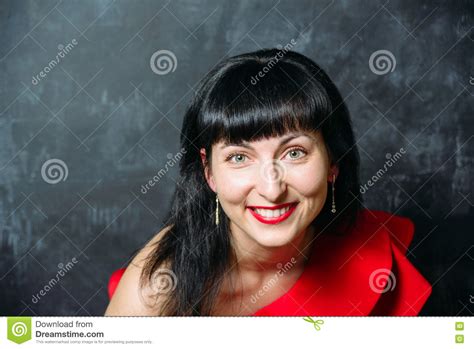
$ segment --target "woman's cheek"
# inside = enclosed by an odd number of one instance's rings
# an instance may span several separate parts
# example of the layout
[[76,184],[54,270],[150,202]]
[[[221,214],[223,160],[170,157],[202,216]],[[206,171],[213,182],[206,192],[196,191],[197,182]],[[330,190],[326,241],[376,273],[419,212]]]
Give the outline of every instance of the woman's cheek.
[[230,203],[235,204],[240,204],[244,202],[252,186],[254,175],[250,170],[244,169],[226,169],[221,172],[217,178],[219,178],[217,185],[219,196]]
[[324,194],[325,188],[327,185],[327,173],[326,167],[309,163],[305,164],[291,168],[288,172],[288,184],[291,184],[303,196],[308,198]]
[[304,200],[304,205],[301,206],[301,214],[312,219],[314,219],[321,211],[327,198],[327,178],[325,174],[323,174],[320,166],[304,166],[295,171],[291,171],[291,183],[293,183],[293,187],[298,193],[300,200]]

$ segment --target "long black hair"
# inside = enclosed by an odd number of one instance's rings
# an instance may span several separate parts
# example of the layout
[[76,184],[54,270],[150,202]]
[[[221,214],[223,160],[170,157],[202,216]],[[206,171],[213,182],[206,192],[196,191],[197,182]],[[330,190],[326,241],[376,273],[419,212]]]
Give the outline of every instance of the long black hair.
[[215,195],[206,182],[200,149],[206,149],[207,166],[211,165],[212,145],[222,140],[233,142],[246,141],[250,142],[269,137],[281,136],[290,131],[321,131],[332,164],[337,164],[339,168],[336,184],[335,199],[338,209],[337,214],[331,213],[331,196],[329,194],[322,210],[312,223],[328,233],[353,227],[362,203],[359,191],[359,158],[348,110],[337,88],[324,71],[314,62],[302,54],[282,49],[265,49],[228,58],[220,63],[203,78],[185,113],[180,140],[184,155],[180,160],[180,171],[170,210],[163,221],[169,229],[156,245],[146,262],[141,275],[141,286],[153,281],[154,276],[166,264],[173,276],[176,284],[167,295],[159,314],[171,316],[210,315],[224,277],[235,257],[232,247],[229,229],[229,220],[220,208],[220,224],[215,226]]

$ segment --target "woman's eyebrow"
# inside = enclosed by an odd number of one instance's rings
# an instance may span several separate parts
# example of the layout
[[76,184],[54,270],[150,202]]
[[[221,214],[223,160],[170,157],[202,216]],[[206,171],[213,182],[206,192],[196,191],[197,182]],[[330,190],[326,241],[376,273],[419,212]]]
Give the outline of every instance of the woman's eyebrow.
[[[303,136],[309,138],[314,141],[317,142],[316,138],[306,133],[292,133],[284,138],[280,141],[279,146],[281,146],[287,143],[296,138],[302,137]],[[245,142],[240,142],[236,143],[232,142],[226,142],[222,145],[221,145],[220,149],[223,149],[227,147],[234,146],[239,146],[254,150],[254,149],[248,142],[244,141]]]

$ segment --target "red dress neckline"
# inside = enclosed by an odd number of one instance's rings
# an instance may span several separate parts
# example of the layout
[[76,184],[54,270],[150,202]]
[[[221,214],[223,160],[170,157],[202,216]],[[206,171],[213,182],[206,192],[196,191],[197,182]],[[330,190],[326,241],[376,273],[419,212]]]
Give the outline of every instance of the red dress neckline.
[[407,259],[405,255],[414,235],[414,226],[411,220],[382,211],[362,210],[353,231],[344,235],[322,234],[315,239],[312,253],[302,274],[291,288],[282,296],[255,312],[253,316],[355,316],[378,315],[409,316],[417,315],[431,294],[431,286],[428,282]]
[[[385,212],[365,209],[360,211],[355,227],[349,233],[339,235],[332,233],[322,234],[316,237],[311,255],[301,275],[286,293],[269,304],[256,311],[252,316],[361,316],[372,315],[413,316],[418,314],[429,297],[432,289],[430,284],[409,261],[405,255],[414,235],[414,225],[410,219]],[[109,299],[111,298],[125,270],[124,268],[115,271],[110,278],[108,286]]]

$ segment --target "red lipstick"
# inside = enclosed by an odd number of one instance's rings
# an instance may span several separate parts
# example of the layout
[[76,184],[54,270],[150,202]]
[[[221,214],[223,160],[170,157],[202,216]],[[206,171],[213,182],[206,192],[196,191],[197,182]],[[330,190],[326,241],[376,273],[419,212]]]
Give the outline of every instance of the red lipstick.
[[[299,202],[294,202],[292,203],[288,203],[274,206],[270,207],[266,206],[247,206],[250,212],[256,219],[262,223],[267,224],[277,224],[284,221],[291,216],[291,215],[294,211],[298,203]],[[259,214],[254,210],[251,208],[266,209],[279,209],[287,207],[290,206],[289,210],[280,216],[278,217],[273,217],[271,218],[263,216]]]

